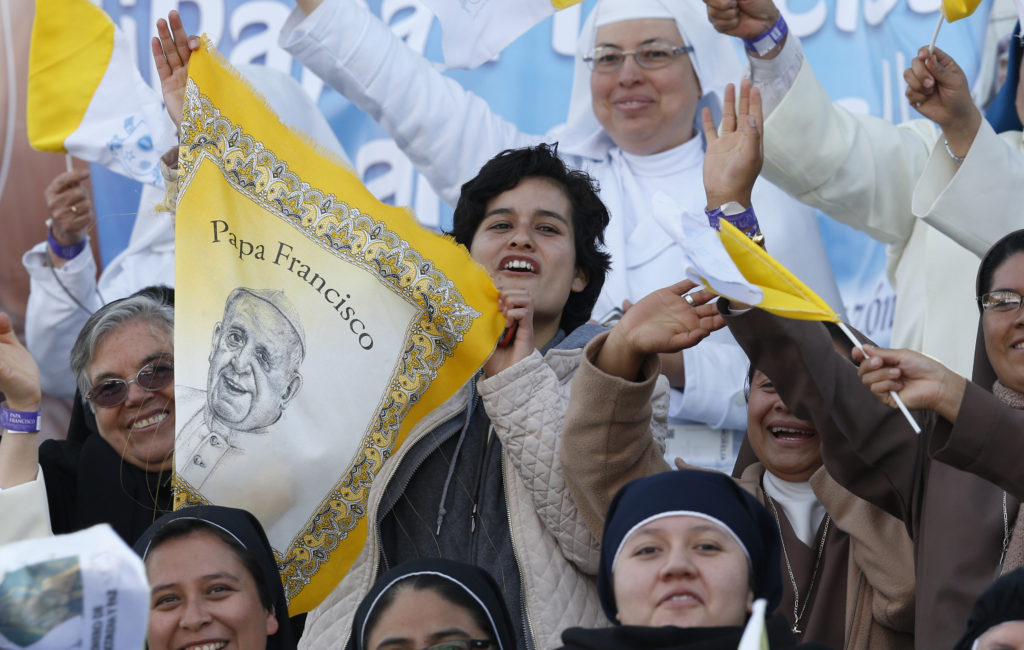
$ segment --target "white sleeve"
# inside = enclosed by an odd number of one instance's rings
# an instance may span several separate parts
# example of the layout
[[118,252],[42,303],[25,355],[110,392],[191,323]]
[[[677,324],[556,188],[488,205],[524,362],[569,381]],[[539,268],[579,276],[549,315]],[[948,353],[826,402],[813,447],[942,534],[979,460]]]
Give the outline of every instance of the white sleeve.
[[948,154],[941,138],[935,144],[913,195],[913,211],[915,215],[980,257],[1000,238],[1024,224],[1016,207],[1024,204],[1024,143],[1021,132],[1015,131],[997,135],[987,121],[983,121],[962,164],[957,165]]
[[0,514],[4,524],[0,528],[0,545],[32,538],[52,536],[45,485],[41,468],[38,468],[35,480],[5,489],[0,489]]
[[782,100],[793,84],[804,61],[804,57],[799,39],[794,34],[790,33],[777,56],[772,59],[758,59],[748,55],[749,75],[753,85],[758,88],[761,93],[763,113],[767,117]]
[[884,243],[895,244],[899,249],[890,251],[890,257],[898,257],[913,229],[915,220],[911,212],[911,194],[937,136],[937,127],[929,120],[913,120],[897,126],[885,120],[868,115],[852,114],[831,101],[805,60],[790,90],[765,121],[765,160],[763,176],[792,196],[859,230]]
[[79,254],[57,270],[48,264],[48,243],[42,242],[23,255],[23,264],[30,277],[30,289],[26,311],[25,331],[27,347],[39,365],[41,386],[45,393],[62,398],[72,398],[75,391],[75,381],[70,369],[70,351],[79,331],[91,314],[102,305],[97,289],[95,260],[88,244]]
[[82,252],[57,270],[48,265],[47,242],[37,245],[23,256],[23,263],[30,277],[30,287],[25,326],[27,346],[39,365],[42,390],[48,394],[64,398],[72,398],[75,391],[75,380],[70,370],[70,353],[75,340],[89,316],[107,302],[122,298],[150,285],[174,286],[174,213],[154,210],[165,194],[162,188],[146,185],[142,191],[137,215],[128,247],[114,258],[96,282],[96,263],[88,244]]
[[728,330],[724,328],[713,333],[697,345],[682,352],[684,359],[685,391],[671,390],[669,416],[676,419],[705,423],[713,428],[742,430],[746,428],[746,403],[743,391],[749,361]]
[[476,175],[482,165],[501,150],[543,142],[541,137],[521,133],[514,125],[495,114],[483,99],[465,90],[455,81],[441,74],[433,64],[409,48],[361,4],[350,0],[336,0],[323,3],[307,17],[298,8],[289,16],[280,33],[279,44],[341,94],[383,126],[443,200],[452,205],[456,203],[462,183]]

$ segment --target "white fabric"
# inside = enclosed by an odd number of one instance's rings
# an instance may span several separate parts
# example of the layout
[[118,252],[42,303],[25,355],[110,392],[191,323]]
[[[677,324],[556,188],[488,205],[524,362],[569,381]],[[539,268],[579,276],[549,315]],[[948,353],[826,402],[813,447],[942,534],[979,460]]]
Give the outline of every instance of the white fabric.
[[115,172],[140,182],[163,186],[158,164],[160,155],[177,140],[174,125],[164,109],[161,95],[144,81],[135,65],[135,49],[121,30],[114,26],[111,56],[103,75],[89,100],[80,125],[65,138],[64,146],[67,152],[76,157],[103,165]]
[[[833,104],[802,57],[781,56],[759,64],[752,79],[758,88],[793,74],[792,66],[799,66],[791,88],[765,120],[765,177],[796,198],[887,244],[888,274],[897,296],[891,346],[913,348],[935,357],[962,375],[971,376],[978,315],[974,302],[974,282],[981,255],[1001,236],[1021,226],[1021,217],[1010,207],[1024,203],[1024,143],[1020,131],[996,135],[984,120],[963,164],[956,168],[945,151],[938,127],[926,119],[913,120],[897,125],[869,115],[855,115]],[[783,48],[800,47],[792,32]]]
[[788,482],[766,470],[763,475],[764,490],[782,509],[796,536],[809,548],[814,549],[817,542],[817,532],[826,513],[824,506],[819,502],[809,482]]
[[472,69],[498,57],[502,50],[524,33],[555,12],[555,8],[550,0],[526,0],[515,2],[488,2],[457,0],[423,0],[423,2],[437,18],[442,28],[442,47],[446,67]]
[[[632,15],[637,18],[651,15],[658,16],[664,9],[674,18],[685,44],[693,46],[694,50],[689,56],[704,95],[699,106],[708,106],[717,121],[721,111],[721,94],[728,83],[738,84],[742,74],[742,66],[729,38],[718,34],[707,21],[705,4],[699,0],[669,0],[665,3],[655,0],[645,0]],[[616,147],[593,113],[590,86],[590,69],[582,59],[594,47],[598,23],[609,24],[614,19],[622,20],[630,14],[631,0],[604,0],[597,4],[583,25],[577,41],[573,83],[568,116],[565,125],[552,133],[567,152],[588,158],[602,159]],[[695,128],[699,129],[701,113],[699,107],[695,119]],[[607,11],[611,15],[607,21],[599,17]],[[661,5],[652,11],[651,3]]]
[[4,489],[0,489],[0,513],[2,513],[3,524],[0,528],[0,546],[13,542],[40,537],[48,537],[52,535],[45,484],[41,467],[39,467],[34,480]]
[[312,141],[341,158],[351,168],[351,162],[324,115],[294,77],[265,65],[249,64],[243,64],[236,66],[254,88],[260,92],[283,123],[292,128],[308,135]]
[[46,241],[25,252],[22,261],[30,278],[30,290],[26,313],[25,331],[27,346],[39,365],[41,384],[44,392],[61,398],[72,398],[75,392],[75,380],[70,370],[70,351],[79,332],[91,313],[107,302],[127,296],[143,287],[159,284],[174,286],[174,223],[172,214],[156,210],[155,206],[162,200],[165,190],[149,185],[143,185],[137,214],[128,246],[114,258],[96,281],[97,265],[89,246],[57,270],[49,266]]
[[[360,3],[349,1],[323,2],[309,17],[295,10],[282,28],[279,44],[384,127],[444,201],[454,206],[462,183],[476,175],[482,165],[500,150],[556,140],[567,162],[590,173],[600,184],[601,197],[613,217],[605,235],[613,266],[593,313],[599,317],[628,299],[635,301],[683,276],[674,243],[660,251],[662,258],[634,265],[627,260],[627,215],[636,215],[647,236],[669,243],[672,233],[662,233],[650,223],[651,199],[647,189],[658,186],[672,192],[684,184],[693,190],[684,197],[686,209],[702,216],[706,201],[700,182],[701,154],[665,152],[666,164],[681,165],[679,173],[657,177],[636,156],[631,162],[608,138],[602,150],[586,146],[585,120],[574,129],[553,131],[548,137],[525,134],[493,112],[482,99],[464,90],[457,82],[438,73],[431,63],[411,51]],[[745,427],[745,408],[742,391],[747,358],[724,330],[684,353],[686,392],[672,397],[673,413],[687,420],[732,429]],[[761,180],[755,187],[754,203],[771,252],[835,307],[841,309],[835,282],[821,242],[816,214]],[[738,81],[741,72],[737,62],[733,79],[721,72],[728,60],[737,61],[728,39],[702,27],[690,33],[689,25],[706,25],[705,10],[700,0],[687,0],[671,5],[678,16],[692,16],[682,34],[696,46],[708,31],[716,38],[702,50],[715,53],[723,43],[729,57],[722,60],[705,56],[697,67],[705,94],[713,87],[711,79]],[[574,101],[596,126],[589,100],[578,102],[574,92]]]
[[675,19],[675,16],[661,0],[601,0],[593,13],[597,16],[595,26],[599,27],[621,21],[636,19],[662,18]]

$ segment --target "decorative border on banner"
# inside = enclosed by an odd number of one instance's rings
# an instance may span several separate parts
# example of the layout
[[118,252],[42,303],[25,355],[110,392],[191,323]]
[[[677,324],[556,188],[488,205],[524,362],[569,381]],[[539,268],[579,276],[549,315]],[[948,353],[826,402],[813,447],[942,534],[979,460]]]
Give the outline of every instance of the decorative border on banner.
[[[290,600],[306,585],[364,515],[370,484],[393,448],[404,416],[436,377],[438,368],[448,359],[481,313],[470,307],[450,279],[382,221],[301,180],[276,154],[221,114],[190,77],[185,94],[179,158],[179,197],[183,195],[204,158],[214,163],[234,189],[304,234],[307,238],[369,272],[392,291],[411,298],[419,309],[383,400],[372,418],[375,423],[364,435],[362,444],[347,472],[321,502],[302,532],[292,539],[284,556],[275,551],[286,595]],[[173,483],[175,508],[209,503],[198,491],[176,474]]]

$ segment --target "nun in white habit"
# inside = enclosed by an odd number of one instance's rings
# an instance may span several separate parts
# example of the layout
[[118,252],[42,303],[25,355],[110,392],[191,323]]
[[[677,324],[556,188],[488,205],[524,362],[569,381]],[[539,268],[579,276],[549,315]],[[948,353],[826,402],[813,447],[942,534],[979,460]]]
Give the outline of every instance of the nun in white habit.
[[[707,203],[702,182],[703,140],[698,124],[700,106],[708,104],[716,115],[725,85],[740,81],[743,72],[731,41],[710,28],[702,0],[600,0],[587,19],[578,40],[572,96],[567,122],[544,136],[525,134],[408,47],[361,4],[353,1],[297,0],[298,6],[282,28],[279,44],[383,126],[445,201],[454,206],[462,183],[476,174],[482,164],[501,150],[535,144],[541,141],[558,142],[560,155],[595,177],[613,220],[605,235],[613,266],[594,311],[595,318],[681,278],[682,224],[686,218],[704,220]],[[669,417],[686,426],[688,434],[715,429],[742,430],[745,425],[743,386],[746,357],[724,329],[680,355],[662,361],[674,386]],[[758,181],[752,198],[769,251],[838,309],[842,306],[821,239],[816,214],[765,181]],[[588,61],[598,44],[619,49],[605,49],[596,70]],[[639,45],[656,50],[629,55]],[[718,466],[731,470],[732,456]]]

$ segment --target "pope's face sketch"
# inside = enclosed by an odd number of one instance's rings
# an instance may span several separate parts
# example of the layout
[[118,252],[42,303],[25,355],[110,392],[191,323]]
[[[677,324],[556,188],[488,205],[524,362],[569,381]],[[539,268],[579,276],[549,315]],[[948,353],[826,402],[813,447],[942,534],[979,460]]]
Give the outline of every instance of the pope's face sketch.
[[228,301],[223,319],[214,329],[208,374],[208,403],[213,416],[233,429],[246,431],[264,428],[277,421],[287,404],[301,388],[302,380],[298,370],[303,358],[303,344],[291,322],[273,304],[250,293],[243,292]]

